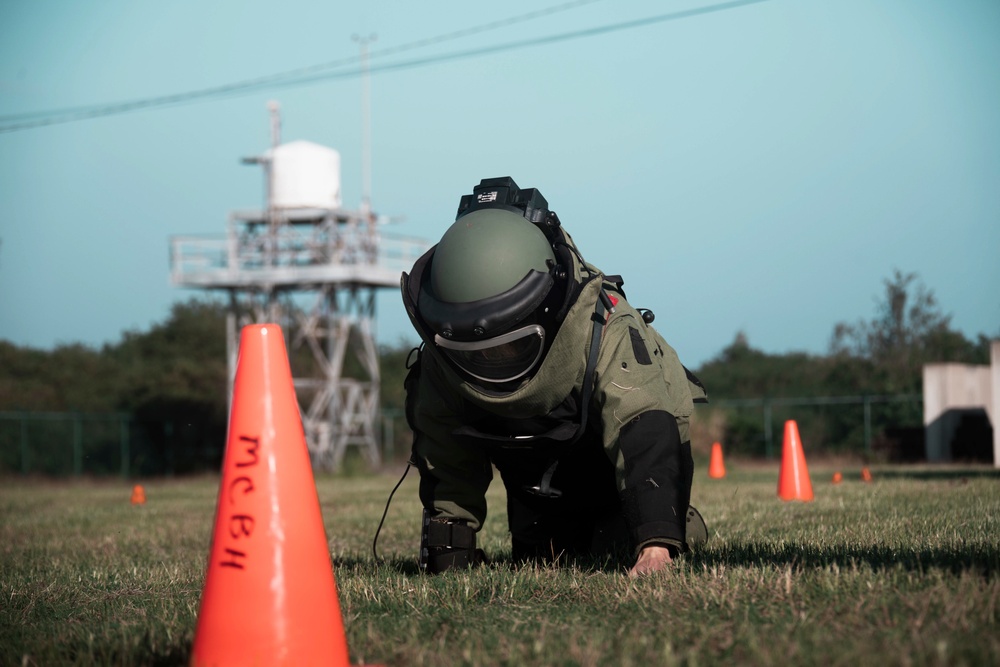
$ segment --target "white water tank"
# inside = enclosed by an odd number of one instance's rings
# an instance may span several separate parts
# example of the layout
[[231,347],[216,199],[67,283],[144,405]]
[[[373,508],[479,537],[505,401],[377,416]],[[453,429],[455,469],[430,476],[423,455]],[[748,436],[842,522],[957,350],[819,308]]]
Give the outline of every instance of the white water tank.
[[340,208],[342,203],[340,158],[339,151],[307,141],[294,141],[275,147],[269,151],[271,166],[271,206],[278,208],[312,208],[335,209]]

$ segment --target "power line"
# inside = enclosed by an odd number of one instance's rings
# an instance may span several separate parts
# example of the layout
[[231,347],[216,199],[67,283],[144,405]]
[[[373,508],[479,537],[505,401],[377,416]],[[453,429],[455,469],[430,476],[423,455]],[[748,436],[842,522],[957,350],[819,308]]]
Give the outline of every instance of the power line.
[[[262,90],[307,85],[323,81],[358,77],[362,74],[362,67],[336,71],[322,71],[359,63],[359,55],[334,61],[216,87],[114,104],[95,105],[51,111],[0,116],[0,133],[5,133],[152,108],[174,106],[198,101],[243,95]],[[368,66],[369,73],[396,71],[503,52],[590,37],[718,12],[764,2],[769,0],[735,0],[729,2],[563,33],[397,62]],[[533,12],[369,53],[369,58],[383,57],[507,26],[595,2],[600,0],[577,0]]]
[[[639,19],[537,38],[533,38],[462,51],[425,57],[408,61],[371,66],[370,73],[394,71],[508,51],[535,46],[540,46],[615,32],[727,10],[768,1],[769,0],[735,0],[730,2]],[[359,69],[345,72],[331,73],[282,82],[278,85],[304,85],[328,79],[353,77],[359,75]]]
[[[339,68],[360,62],[360,56],[351,56],[331,61],[231,83],[187,92],[141,99],[121,103],[89,105],[53,110],[0,115],[0,123],[58,118],[55,122],[66,122],[94,112],[105,115],[158,106],[167,106],[182,102],[228,96],[236,93],[249,92],[326,70]],[[519,15],[505,18],[384,49],[369,51],[369,59],[402,53],[510,26],[602,1],[600,0],[574,0],[568,2]],[[0,131],[6,131],[5,127],[0,126]],[[359,73],[352,70],[351,75]]]

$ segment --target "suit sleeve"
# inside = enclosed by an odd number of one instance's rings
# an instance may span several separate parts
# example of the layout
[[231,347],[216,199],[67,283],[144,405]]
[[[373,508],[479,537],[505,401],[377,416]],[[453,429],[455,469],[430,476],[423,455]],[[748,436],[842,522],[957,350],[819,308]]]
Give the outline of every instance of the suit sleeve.
[[474,530],[478,531],[486,520],[487,508],[485,495],[492,478],[492,468],[486,450],[459,442],[453,432],[458,426],[462,407],[458,399],[450,397],[435,380],[437,371],[432,355],[424,353],[421,363],[422,368],[417,379],[407,381],[407,415],[414,433],[413,457],[420,474],[419,496],[424,507],[432,516],[466,520]]
[[685,531],[693,468],[688,430],[693,404],[685,372],[676,354],[627,306],[607,323],[598,363],[595,396],[601,415],[605,451],[615,466],[618,488],[633,544],[638,548],[653,543],[666,544],[682,552],[685,548]]

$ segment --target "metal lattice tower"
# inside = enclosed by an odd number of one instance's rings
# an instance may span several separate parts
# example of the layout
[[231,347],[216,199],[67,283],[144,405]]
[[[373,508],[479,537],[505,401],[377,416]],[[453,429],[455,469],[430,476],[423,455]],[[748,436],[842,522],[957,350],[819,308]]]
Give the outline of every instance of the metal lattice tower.
[[408,270],[428,245],[425,241],[379,233],[380,220],[370,209],[366,198],[358,212],[340,207],[339,157],[334,150],[306,142],[281,143],[277,105],[272,104],[272,149],[262,156],[243,160],[265,167],[267,203],[263,210],[232,211],[225,236],[173,237],[171,241],[171,281],[175,286],[221,291],[228,293],[227,344],[230,387],[235,374],[240,329],[249,323],[277,323],[284,331],[308,445],[315,467],[334,471],[339,467],[349,446],[359,446],[372,466],[380,464],[379,428],[379,369],[375,330],[375,293],[380,288],[398,288],[401,271]]

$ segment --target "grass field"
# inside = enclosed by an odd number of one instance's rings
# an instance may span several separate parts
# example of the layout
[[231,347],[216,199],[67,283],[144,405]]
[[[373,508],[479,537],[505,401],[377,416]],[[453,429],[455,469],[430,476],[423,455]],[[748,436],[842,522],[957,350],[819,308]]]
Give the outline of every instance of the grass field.
[[[858,468],[844,468],[845,483],[830,484],[833,468],[813,467],[814,503],[784,503],[776,498],[777,467],[727,461],[728,477],[715,481],[696,473],[693,502],[707,518],[712,536],[708,545],[666,574],[633,581],[615,566],[510,567],[501,485],[491,490],[491,514],[479,542],[496,561],[473,572],[428,577],[418,574],[415,563],[420,513],[413,471],[397,494],[379,541],[380,565],[371,555],[371,539],[395,476],[320,477],[317,481],[353,663],[396,665],[690,665],[721,664],[916,665],[1000,665],[1000,474],[989,468],[874,468],[874,483],[861,483]],[[191,649],[218,488],[217,477],[146,481],[147,505],[129,505],[131,485],[123,482],[52,482],[8,478],[0,481],[0,665],[173,665],[186,663]]]

